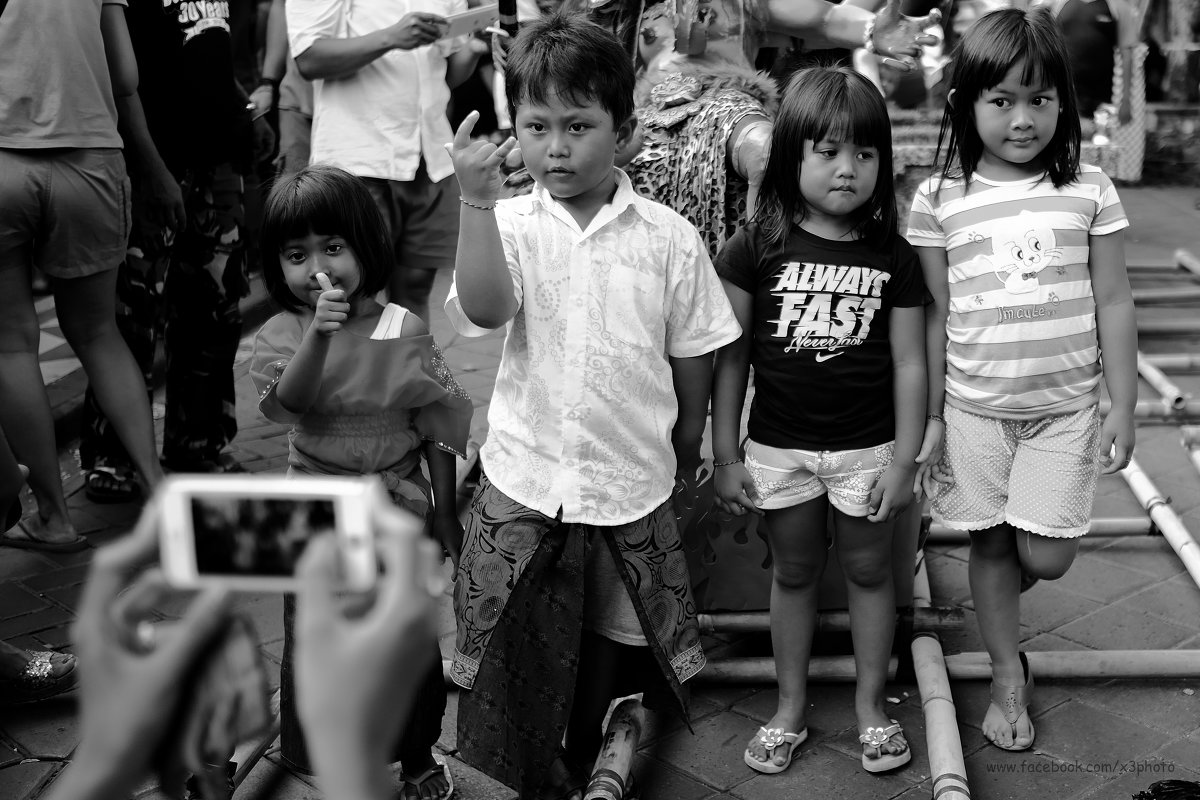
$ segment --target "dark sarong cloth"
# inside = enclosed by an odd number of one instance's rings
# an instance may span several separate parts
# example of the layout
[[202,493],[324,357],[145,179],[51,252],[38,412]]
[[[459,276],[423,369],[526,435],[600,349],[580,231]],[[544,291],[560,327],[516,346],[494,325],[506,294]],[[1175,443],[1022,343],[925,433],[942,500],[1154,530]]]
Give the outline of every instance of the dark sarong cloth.
[[647,689],[647,706],[673,707],[686,718],[687,698],[682,684],[701,670],[704,660],[686,563],[671,504],[667,501],[644,519],[618,527],[566,524],[538,513],[507,497],[483,477],[474,497],[455,588],[458,629],[452,677],[463,689],[458,710],[458,745],[464,760],[520,792],[522,798],[534,797],[563,739],[573,699],[582,627],[585,566],[590,546],[606,546],[617,563],[663,680]]

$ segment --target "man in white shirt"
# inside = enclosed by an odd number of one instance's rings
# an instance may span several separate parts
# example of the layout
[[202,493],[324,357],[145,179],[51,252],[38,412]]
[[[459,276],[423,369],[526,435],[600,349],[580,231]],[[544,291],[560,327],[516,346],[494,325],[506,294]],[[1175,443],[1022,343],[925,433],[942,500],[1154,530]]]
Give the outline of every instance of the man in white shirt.
[[427,319],[429,294],[436,269],[453,266],[458,218],[458,190],[451,161],[443,146],[453,138],[446,114],[451,89],[469,77],[486,45],[478,40],[445,39],[446,16],[467,10],[465,0],[307,0],[290,0],[286,7],[290,48],[302,76],[314,81],[311,163],[333,163],[364,179],[391,228],[396,264],[389,286],[390,298]]

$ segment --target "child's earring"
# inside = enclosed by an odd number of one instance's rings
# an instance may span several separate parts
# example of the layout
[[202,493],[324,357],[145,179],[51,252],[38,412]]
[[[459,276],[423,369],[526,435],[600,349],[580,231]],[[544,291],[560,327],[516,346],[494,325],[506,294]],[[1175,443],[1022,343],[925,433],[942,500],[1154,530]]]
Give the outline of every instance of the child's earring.
[[955,94],[957,90],[952,88],[947,94],[946,98],[946,102],[948,106],[952,109],[954,108],[954,104],[953,99]]

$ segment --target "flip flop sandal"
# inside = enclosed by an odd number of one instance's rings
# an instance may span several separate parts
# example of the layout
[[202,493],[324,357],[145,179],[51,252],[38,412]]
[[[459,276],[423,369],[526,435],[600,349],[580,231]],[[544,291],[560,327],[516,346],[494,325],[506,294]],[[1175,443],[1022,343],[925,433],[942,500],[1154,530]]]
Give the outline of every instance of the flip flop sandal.
[[89,548],[90,544],[85,538],[77,534],[73,540],[62,542],[47,541],[35,538],[24,523],[19,523],[17,527],[0,535],[0,547],[9,547],[17,549],[55,553],[73,553]]
[[[770,728],[760,727],[755,739],[766,751],[767,761],[761,761],[754,757],[748,746],[744,753],[744,762],[752,769],[763,774],[775,774],[784,772],[799,755],[799,745],[806,741],[808,734],[807,727],[798,732],[785,732],[783,728]],[[790,745],[787,761],[781,765],[773,764],[774,751],[784,744]]]
[[1001,749],[1011,751],[1022,751],[1031,748],[1036,734],[1030,717],[1030,728],[1031,732],[1029,742],[1023,745],[1017,745],[1015,726],[1023,714],[1027,716],[1033,688],[1033,679],[1026,655],[1022,651],[1019,655],[1026,680],[1023,686],[1016,686],[999,684],[993,680],[990,685],[991,705],[1001,711],[1006,722],[1011,726],[1014,742],[1013,746],[1004,746],[989,738],[990,742]]
[[439,796],[437,800],[449,800],[454,793],[455,787],[453,777],[443,756],[434,755],[435,766],[431,767],[420,775],[415,777],[402,773],[401,777],[403,784],[401,797],[405,800],[418,800],[421,796],[420,789],[427,780],[440,773],[445,777],[447,788],[445,792]]
[[93,502],[105,504],[130,502],[140,498],[141,490],[131,468],[119,467],[106,464],[97,464],[85,475],[85,496]]
[[[48,699],[70,690],[75,687],[77,680],[77,660],[75,656],[51,651],[29,651],[30,658],[20,673],[14,678],[0,678],[0,705],[17,705],[33,703]],[[54,675],[54,665],[52,661],[55,656],[65,660],[70,667],[60,675]]]
[[891,724],[885,727],[868,727],[865,733],[859,735],[859,742],[875,749],[875,755],[871,756],[864,750],[862,757],[862,765],[865,770],[871,773],[877,773],[894,769],[908,763],[911,759],[911,750],[905,742],[903,751],[896,753],[885,753],[883,747],[896,736],[903,733],[902,727],[893,719]]

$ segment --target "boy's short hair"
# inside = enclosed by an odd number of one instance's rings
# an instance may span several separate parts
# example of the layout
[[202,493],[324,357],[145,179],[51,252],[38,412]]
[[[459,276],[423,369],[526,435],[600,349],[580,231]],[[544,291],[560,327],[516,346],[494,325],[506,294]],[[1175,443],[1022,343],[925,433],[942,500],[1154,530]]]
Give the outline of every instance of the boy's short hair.
[[507,102],[511,116],[515,119],[517,105],[522,102],[544,103],[553,93],[579,104],[595,101],[613,116],[615,129],[633,115],[635,77],[632,58],[623,48],[615,35],[578,13],[561,12],[523,28],[509,51],[505,73]]

